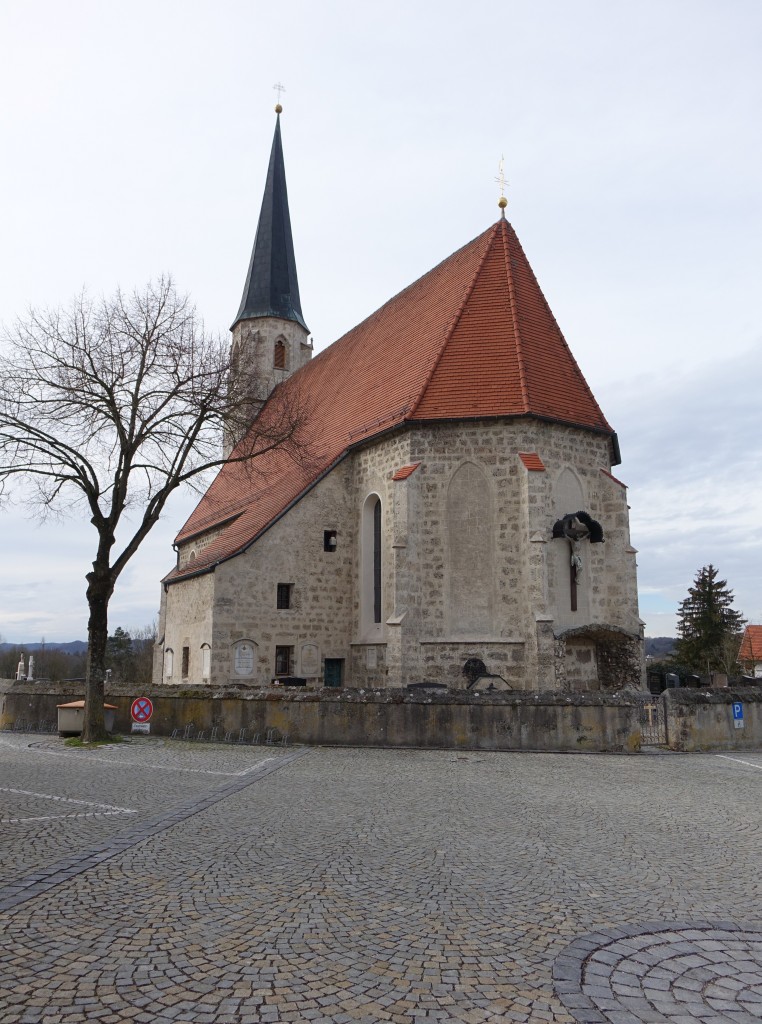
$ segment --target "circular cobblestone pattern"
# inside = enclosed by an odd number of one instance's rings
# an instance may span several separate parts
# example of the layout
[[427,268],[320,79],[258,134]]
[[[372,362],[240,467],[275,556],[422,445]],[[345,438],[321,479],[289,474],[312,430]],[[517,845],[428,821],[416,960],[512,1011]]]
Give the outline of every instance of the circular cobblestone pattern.
[[665,1022],[675,1024],[727,1022],[731,1024],[758,1024],[762,1018],[762,927],[719,923],[696,922],[687,924],[654,924],[640,928],[609,929],[576,939],[554,962],[554,980],[556,993],[575,1019],[586,1024],[633,1024]]

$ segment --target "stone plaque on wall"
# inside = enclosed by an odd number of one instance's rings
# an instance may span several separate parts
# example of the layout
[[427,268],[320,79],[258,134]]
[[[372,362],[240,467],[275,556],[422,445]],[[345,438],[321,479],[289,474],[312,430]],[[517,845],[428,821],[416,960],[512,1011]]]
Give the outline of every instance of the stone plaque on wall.
[[237,675],[242,676],[251,676],[254,670],[255,654],[255,645],[247,641],[242,641],[235,645],[234,660],[234,670]]
[[366,653],[366,667],[374,671],[377,667],[377,646],[368,646]]
[[306,677],[319,675],[320,668],[319,653],[318,645],[311,643],[306,643],[301,646],[301,675]]

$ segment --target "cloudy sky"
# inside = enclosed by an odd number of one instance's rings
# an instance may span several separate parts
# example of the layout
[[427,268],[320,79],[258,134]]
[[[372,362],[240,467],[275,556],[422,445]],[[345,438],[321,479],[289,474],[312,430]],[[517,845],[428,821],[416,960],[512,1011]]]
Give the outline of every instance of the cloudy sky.
[[[8,324],[31,307],[64,304],[85,285],[96,296],[169,272],[193,298],[211,330],[226,331],[237,310],[256,225],[273,129],[274,82],[285,83],[283,136],[302,305],[319,350],[497,219],[497,163],[504,153],[511,220],[586,379],[620,438],[623,461],[616,474],[630,486],[632,543],[638,548],[641,610],[649,635],[673,635],[677,606],[700,566],[713,562],[736,593],[736,605],[751,621],[762,622],[762,414],[762,187],[762,4],[757,0],[525,0],[356,3],[243,0],[0,0],[0,129],[4,146],[0,169],[0,322]],[[37,526],[16,507],[0,513],[0,635],[8,641],[69,640],[86,636],[84,578],[95,547],[92,526],[76,520]],[[155,618],[159,578],[173,565],[171,539],[195,501],[187,496],[176,501],[121,580],[111,606],[111,626],[140,627]]]

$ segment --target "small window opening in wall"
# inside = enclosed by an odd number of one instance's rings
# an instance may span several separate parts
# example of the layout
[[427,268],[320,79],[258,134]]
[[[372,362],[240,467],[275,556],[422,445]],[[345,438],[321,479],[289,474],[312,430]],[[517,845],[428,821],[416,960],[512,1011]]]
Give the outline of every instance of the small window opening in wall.
[[336,551],[337,545],[337,530],[324,530],[324,551],[332,553]]
[[292,584],[286,583],[277,583],[277,609],[291,609]]
[[288,676],[292,674],[293,658],[294,647],[290,646],[276,646],[275,653],[275,676]]
[[274,348],[274,368],[282,369],[286,369],[286,349],[283,341],[279,339],[276,342]]
[[187,645],[182,648],[182,677],[187,679],[189,672],[189,663],[190,649]]
[[190,552],[188,560],[190,564],[191,563],[195,561],[197,556],[196,550],[192,549]]

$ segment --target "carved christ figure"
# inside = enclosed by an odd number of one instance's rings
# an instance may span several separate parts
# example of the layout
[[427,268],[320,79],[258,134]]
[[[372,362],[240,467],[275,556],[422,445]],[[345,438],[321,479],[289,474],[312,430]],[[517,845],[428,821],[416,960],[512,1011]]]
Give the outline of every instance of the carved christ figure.
[[591,543],[603,542],[603,530],[599,523],[591,518],[587,513],[581,511],[573,514],[568,514],[554,524],[552,534],[554,539],[564,538],[569,541],[570,551],[570,599],[572,611],[578,611],[577,590],[583,563],[581,555],[581,542],[586,539]]

